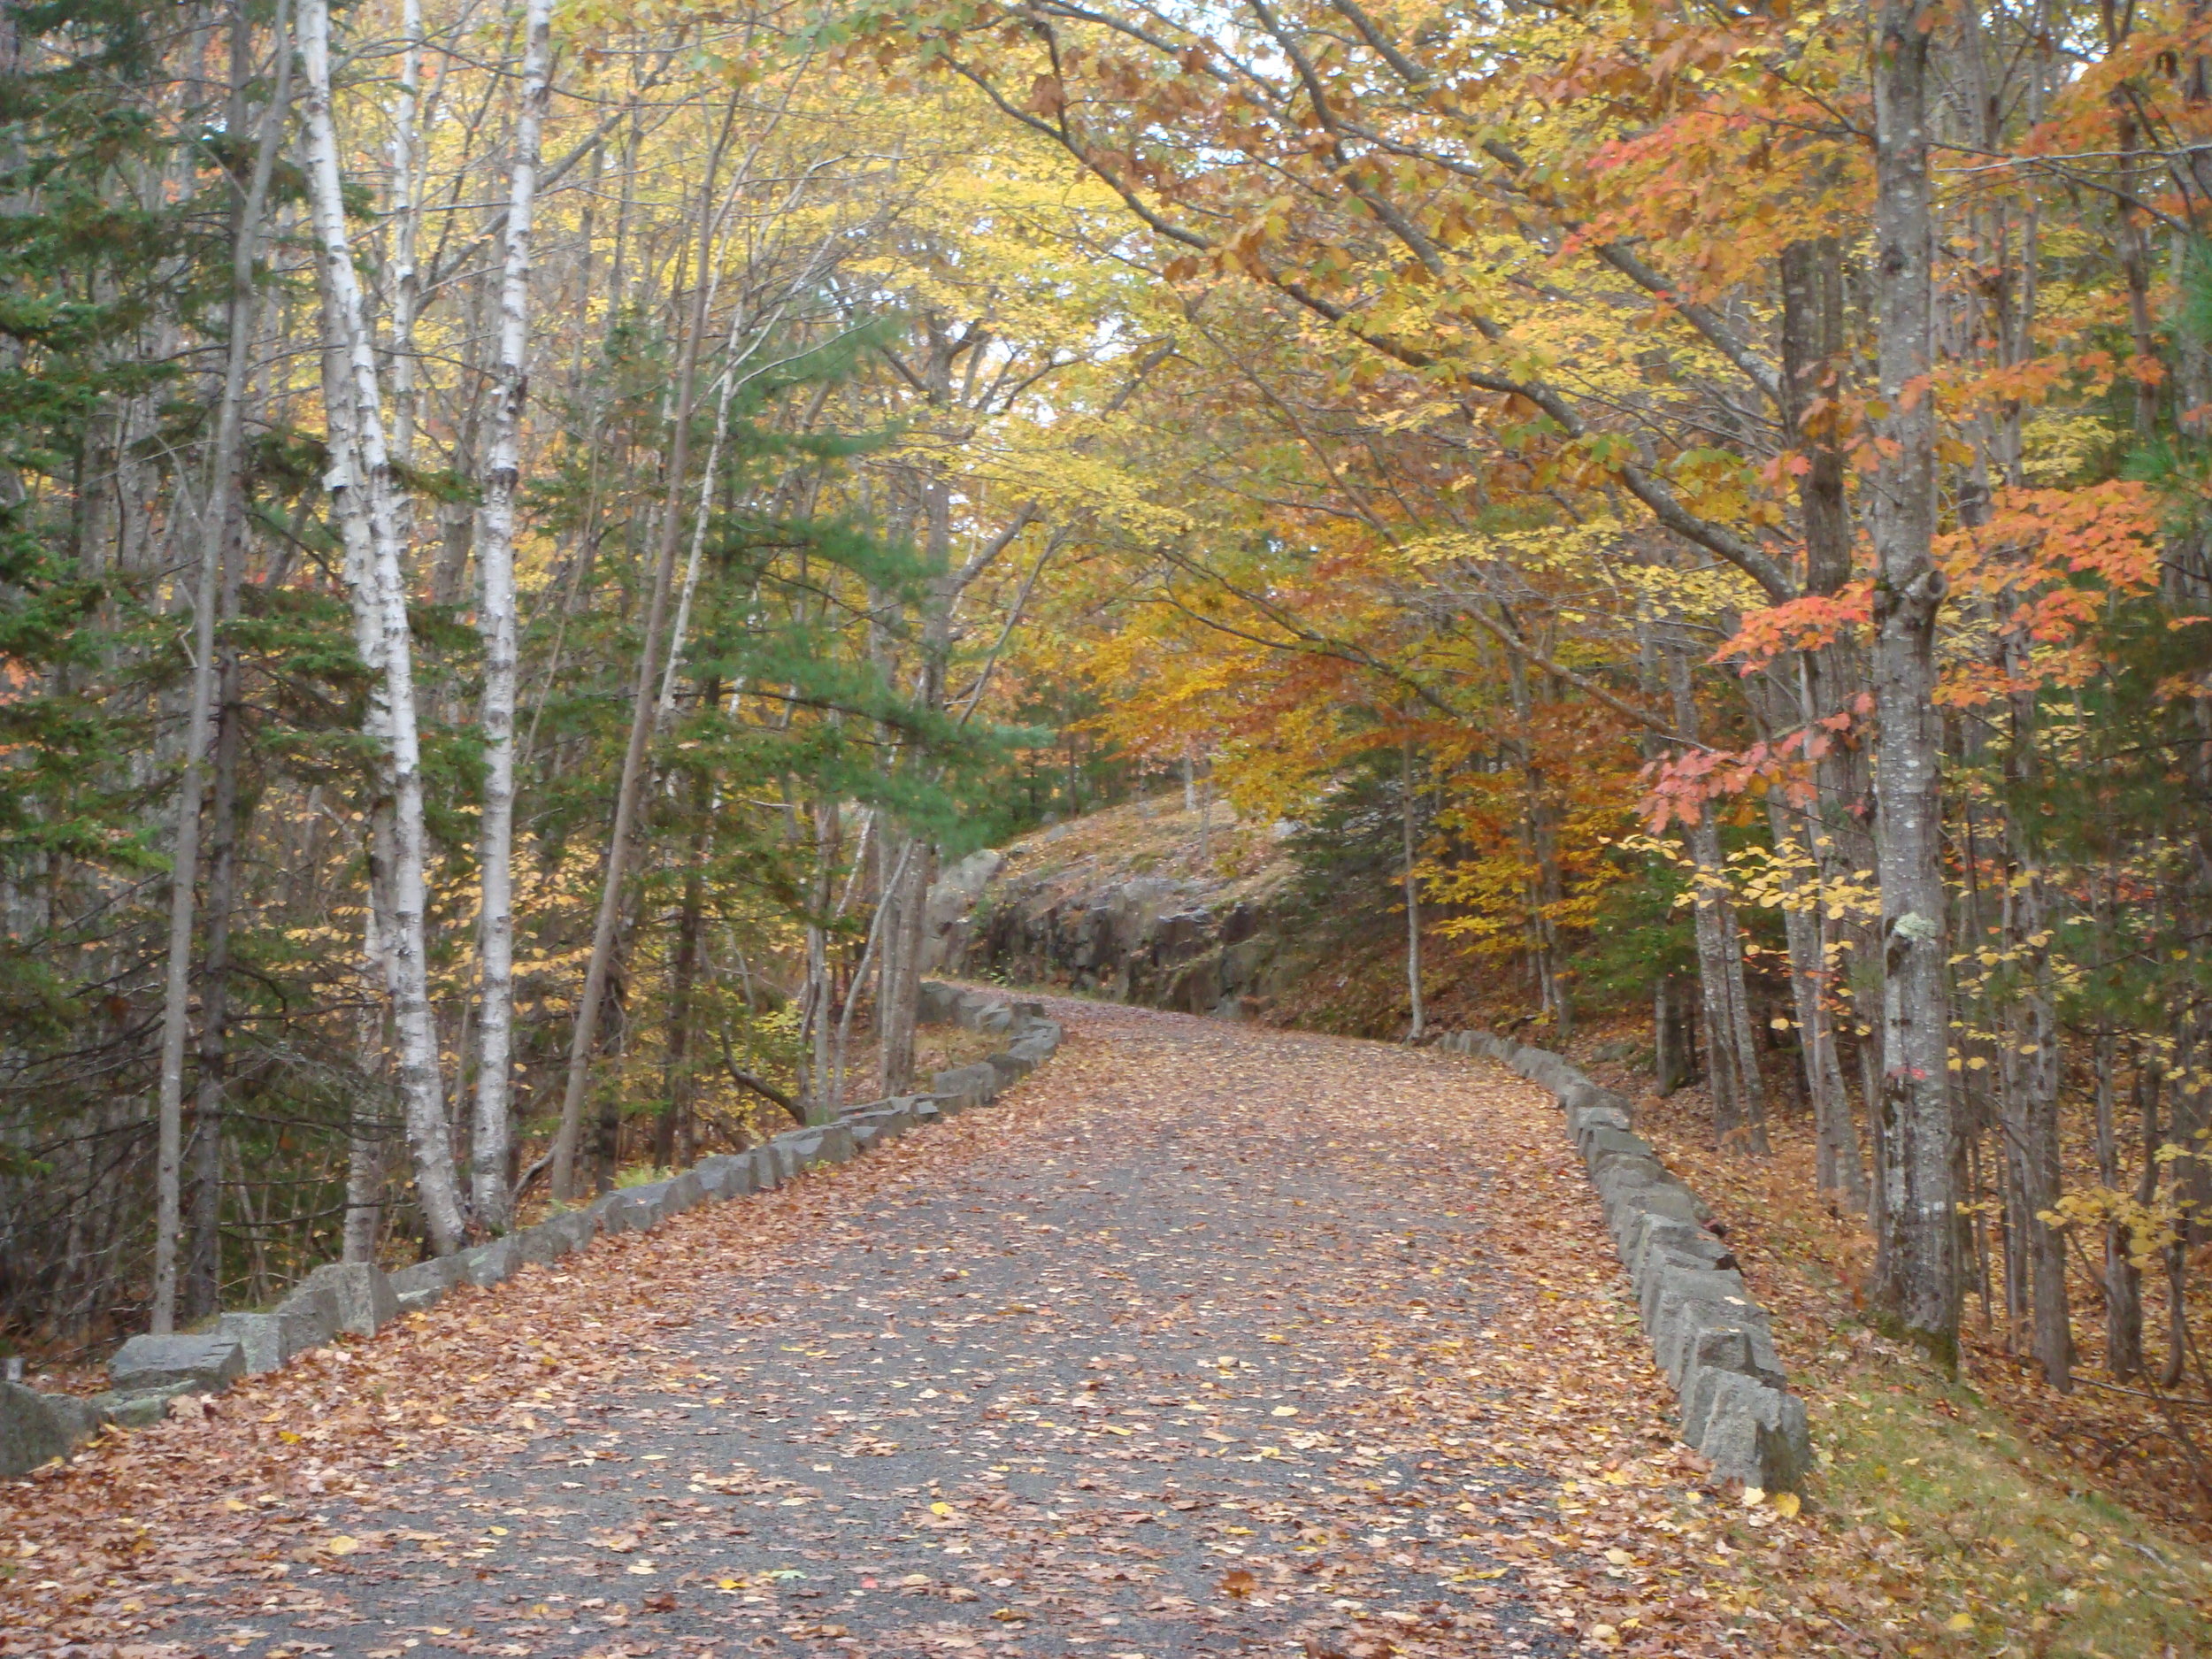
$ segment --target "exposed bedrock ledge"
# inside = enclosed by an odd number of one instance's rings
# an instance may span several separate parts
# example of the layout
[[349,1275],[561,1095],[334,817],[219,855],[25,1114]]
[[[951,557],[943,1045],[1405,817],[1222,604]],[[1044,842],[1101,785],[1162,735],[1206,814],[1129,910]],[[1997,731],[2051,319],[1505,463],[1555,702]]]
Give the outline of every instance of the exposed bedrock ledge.
[[1637,1293],[1643,1325],[1657,1363],[1678,1392],[1682,1439],[1707,1459],[1717,1474],[1769,1490],[1795,1489],[1810,1466],[1810,1447],[1803,1401],[1789,1393],[1767,1316],[1750,1295],[1732,1253],[1706,1226],[1711,1212],[1634,1131],[1627,1098],[1597,1085],[1562,1056],[1477,1030],[1448,1034],[1439,1047],[1494,1059],[1553,1093],[1603,1205],[1605,1219]]
[[798,1128],[741,1153],[716,1155],[667,1179],[618,1190],[522,1231],[389,1273],[365,1263],[320,1266],[272,1310],[224,1313],[206,1333],[130,1338],[110,1361],[111,1392],[87,1399],[0,1382],[0,1477],[19,1476],[69,1454],[105,1426],[142,1427],[160,1420],[176,1395],[219,1392],[242,1376],[269,1371],[346,1333],[366,1338],[410,1314],[429,1310],[463,1283],[490,1288],[529,1265],[548,1265],[606,1233],[648,1230],[703,1202],[728,1201],[778,1187],[813,1167],[843,1163],[918,1126],[991,1102],[1052,1056],[1063,1031],[1038,1005],[925,981],[920,1018],[1004,1035],[1007,1046],[975,1064],[936,1075],[929,1093],[855,1105],[833,1122]]
[[1071,888],[1053,876],[1011,870],[1004,855],[987,850],[949,868],[931,889],[923,949],[924,971],[990,974],[1032,985],[1063,985],[1113,1001],[1223,1018],[1242,1018],[1259,1010],[1298,979],[1304,967],[1279,915],[1275,879],[1239,882],[1149,874],[1123,875]]

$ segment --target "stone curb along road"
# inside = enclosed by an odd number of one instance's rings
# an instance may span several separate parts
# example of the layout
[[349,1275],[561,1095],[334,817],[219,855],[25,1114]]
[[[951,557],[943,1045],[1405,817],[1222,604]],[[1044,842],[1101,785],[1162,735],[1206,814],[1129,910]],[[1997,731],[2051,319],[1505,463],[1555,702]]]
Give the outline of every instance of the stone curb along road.
[[1711,1212],[1632,1130],[1630,1102],[1596,1084],[1562,1056],[1477,1030],[1448,1033],[1436,1045],[1444,1050],[1492,1058],[1554,1094],[1602,1202],[1605,1218],[1633,1285],[1655,1358],[1678,1394],[1682,1440],[1710,1463],[1716,1474],[1769,1491],[1796,1489],[1812,1463],[1804,1402],[1789,1393],[1767,1316],[1751,1297],[1732,1253],[1706,1226]]
[[223,1313],[206,1333],[130,1338],[109,1362],[110,1392],[87,1398],[41,1393],[20,1384],[0,1381],[0,1477],[19,1476],[70,1453],[110,1424],[135,1428],[159,1421],[180,1394],[217,1393],[242,1376],[269,1371],[345,1333],[367,1337],[409,1313],[429,1309],[461,1283],[494,1286],[528,1263],[544,1264],[587,1246],[597,1233],[645,1231],[708,1200],[728,1200],[779,1186],[811,1166],[841,1163],[917,1126],[989,1103],[1052,1056],[1062,1039],[1062,1027],[1044,1016],[1043,1007],[926,980],[921,987],[919,1020],[1006,1036],[1009,1046],[979,1062],[934,1075],[930,1093],[865,1103],[847,1110],[834,1121],[795,1129],[745,1153],[713,1156],[666,1180],[616,1191],[519,1233],[388,1274],[371,1263],[333,1263],[319,1267],[272,1310]]

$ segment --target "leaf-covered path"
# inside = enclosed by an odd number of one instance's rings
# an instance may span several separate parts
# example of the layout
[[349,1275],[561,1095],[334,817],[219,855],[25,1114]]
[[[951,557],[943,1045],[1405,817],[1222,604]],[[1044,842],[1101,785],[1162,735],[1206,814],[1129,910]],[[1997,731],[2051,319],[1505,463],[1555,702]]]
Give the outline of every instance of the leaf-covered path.
[[5,1651],[367,1655],[868,1655],[1540,1654],[1621,1646],[1682,1652],[1722,1609],[1675,1556],[1687,1457],[1672,1448],[1617,1275],[1548,1101],[1494,1070],[1454,1057],[1067,1002],[1068,1047],[1007,1101],[762,1197],[707,1208],[484,1293],[466,1292],[373,1342],[327,1350],[219,1400],[212,1416],[121,1438],[10,1492]]

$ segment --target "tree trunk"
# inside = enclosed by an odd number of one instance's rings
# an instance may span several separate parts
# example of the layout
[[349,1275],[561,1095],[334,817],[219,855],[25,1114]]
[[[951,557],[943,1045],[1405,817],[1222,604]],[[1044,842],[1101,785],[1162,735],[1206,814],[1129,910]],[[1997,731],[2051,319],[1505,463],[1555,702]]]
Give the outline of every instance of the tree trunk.
[[[2014,1155],[2019,1200],[2019,1220],[2030,1286],[2031,1350],[2050,1384],[2062,1392],[2070,1391],[2073,1353],[2062,1231],[2045,1220],[2061,1195],[2058,1108],[2059,1036],[2047,980],[2047,962],[2030,967],[2035,978],[2022,986],[2010,1021],[2005,1063],[2012,1074],[2006,1092],[2009,1112],[2005,1132]],[[2015,940],[2032,938],[2039,926],[2029,918],[2043,908],[2028,902],[2029,887],[2016,895],[2020,906]]]
[[515,791],[514,735],[517,689],[517,626],[513,549],[521,425],[527,398],[533,221],[542,121],[549,102],[549,0],[526,0],[522,75],[504,242],[492,433],[483,490],[483,519],[478,560],[480,591],[479,626],[486,653],[482,711],[486,772],[480,833],[480,1007],[471,1188],[478,1222],[496,1233],[512,1225],[512,1195],[508,1187],[512,1113],[513,941],[512,839]]
[[[2143,1368],[2141,1276],[2134,1263],[2131,1229],[2116,1219],[2104,1227],[2104,1273],[2107,1371],[2115,1379],[2125,1379],[2139,1375]],[[2116,1039],[2109,1033],[2100,1034],[2095,1046],[2096,1146],[2101,1181],[2109,1198],[2116,1201],[2123,1191],[2116,1118],[2114,1066]],[[2145,1094],[2147,1068],[2138,1065],[2135,1088],[2144,1101],[2139,1113],[2147,1174],[2155,1180],[2155,1166],[2149,1155],[2156,1145],[2154,1097]],[[2147,1205],[2150,1195],[2145,1193],[2139,1201]]]
[[1848,343],[1845,327],[1841,242],[1833,236],[1788,244],[1780,258],[1783,311],[1781,390],[1786,434],[1803,455],[1807,465],[1797,483],[1807,549],[1806,591],[1832,595],[1851,580],[1852,542],[1837,380]]
[[879,1087],[885,1097],[911,1093],[915,1079],[915,1050],[919,1002],[920,951],[924,936],[927,894],[933,872],[934,850],[926,841],[910,837],[896,867],[897,894],[879,996]]
[[1705,1025],[1716,1117],[1717,1138],[1722,1145],[1741,1144],[1761,1156],[1770,1151],[1763,1079],[1758,1065],[1755,1035],[1749,1010],[1740,933],[1736,924],[1716,820],[1709,808],[1689,826],[1687,837],[1696,868],[1697,895],[1694,903],[1705,1009]]
[[1689,1007],[1675,975],[1663,972],[1655,978],[1654,992],[1654,1034],[1655,1071],[1658,1094],[1663,1099],[1692,1081],[1695,1071],[1694,1022],[1689,1018]]
[[[692,836],[687,864],[672,969],[664,1087],[664,1102],[656,1137],[656,1164],[672,1169],[690,1162],[692,1080],[690,1068],[694,991],[697,973],[703,924],[707,831],[703,819]],[[704,784],[695,781],[695,794],[704,795]]]
[[[2034,844],[2031,826],[2032,799],[2018,799],[2006,816],[2013,872],[2006,890],[2006,938],[2018,958],[2018,976],[2003,1060],[2013,1074],[2008,1094],[2016,1118],[2007,1129],[2016,1143],[2025,1234],[2032,1276],[2032,1350],[2052,1387],[2070,1392],[2073,1354],[2063,1232],[2043,1218],[2059,1203],[2062,1179],[2059,1110],[2062,1033],[2059,1026],[2049,943],[2054,925],[2040,849]],[[2016,792],[2032,791],[2039,782],[2036,698],[2031,690],[2012,696],[2008,780]],[[2017,684],[2031,672],[2025,641],[2016,635],[2007,641],[2003,659]]]
[[[359,1085],[349,1104],[346,1202],[342,1245],[342,1260],[348,1263],[373,1263],[381,1230],[387,1158],[387,1127],[381,1110],[381,1079],[384,1048],[382,1008],[379,1006],[363,1010],[356,1041]],[[373,964],[380,956],[380,945],[375,935],[380,905],[373,885],[365,956]]]
[[[1848,344],[1845,326],[1842,243],[1832,235],[1787,245],[1779,262],[1783,303],[1781,403],[1786,435],[1805,458],[1797,489],[1806,548],[1805,590],[1809,594],[1835,594],[1850,580],[1853,550],[1839,407],[1841,363]],[[1806,1087],[1816,1122],[1817,1185],[1855,1212],[1865,1213],[1869,1200],[1867,1178],[1830,1016],[1827,910],[1817,889],[1847,861],[1840,839],[1827,825],[1846,818],[1844,746],[1833,743],[1818,772],[1816,798],[1823,809],[1809,826],[1792,820],[1785,803],[1769,801],[1777,852],[1793,849],[1809,868],[1794,885],[1813,887],[1785,912]],[[1801,657],[1798,717],[1808,726],[1847,703],[1851,676],[1840,646]]]
[[181,1187],[183,1062],[188,1016],[190,966],[204,757],[215,687],[215,622],[223,562],[237,507],[243,406],[257,298],[254,273],[270,180],[289,103],[291,63],[285,6],[280,0],[275,24],[278,64],[274,90],[263,116],[251,173],[234,217],[231,284],[226,319],[227,336],[195,592],[194,672],[177,807],[157,1099],[157,1210],[151,1328],[158,1334],[173,1330],[177,1299]]
[[628,904],[618,926],[603,987],[602,1027],[611,1033],[613,1052],[617,1057],[617,1074],[612,1086],[601,1090],[595,1125],[593,1187],[601,1194],[613,1189],[620,1170],[624,1097],[621,1084],[628,1036],[628,967],[639,923],[634,904]]
[[1415,763],[1415,747],[1409,741],[1404,745],[1402,790],[1402,823],[1403,868],[1403,896],[1407,917],[1407,949],[1406,964],[1410,1010],[1409,1041],[1419,1042],[1426,1033],[1422,987],[1421,926],[1417,864]]
[[[220,649],[219,706],[207,898],[207,933],[203,968],[202,1015],[194,1115],[195,1191],[184,1300],[187,1318],[203,1318],[219,1308],[221,1277],[220,1211],[222,1189],[224,1094],[227,1078],[227,991],[231,922],[236,902],[240,823],[239,775],[243,720],[240,667],[234,649]],[[222,611],[226,622],[236,618],[238,549],[227,549]]]
[[[875,966],[876,1092],[884,1098],[904,1093],[910,1087],[913,1064],[911,1044],[902,1042],[898,1028],[898,989],[904,978],[900,959],[905,941],[904,919],[908,893],[907,871],[918,852],[918,843],[911,835],[900,839],[895,855],[888,835],[880,839],[880,887],[863,961],[864,972],[872,957]],[[857,982],[855,996],[847,999],[848,1014],[857,995]]]
[[413,465],[419,373],[416,334],[421,303],[419,246],[423,213],[419,142],[422,118],[421,81],[425,32],[421,0],[401,0],[401,53],[389,147],[392,188],[387,217],[396,230],[389,268],[391,343],[389,365],[394,392],[393,449],[402,466]]
[[1817,860],[1799,826],[1792,821],[1793,808],[1771,792],[1768,798],[1770,826],[1776,850],[1793,863],[1784,918],[1791,959],[1791,987],[1799,1032],[1801,1064],[1815,1123],[1816,1187],[1855,1213],[1864,1214],[1867,1202],[1866,1176],[1824,996],[1828,977]]
[[565,1202],[574,1197],[573,1167],[588,1079],[619,915],[630,841],[642,811],[647,753],[657,707],[655,695],[686,488],[696,365],[706,320],[706,305],[719,219],[714,209],[716,174],[737,112],[734,101],[726,114],[702,183],[697,251],[698,270],[692,306],[683,332],[676,372],[671,454],[652,582],[634,693],[633,716],[618,793],[590,956],[572,1032],[560,1123],[553,1152],[552,1185],[555,1200]]
[[[1741,1143],[1763,1156],[1769,1151],[1764,1092],[1745,984],[1740,934],[1736,925],[1717,819],[1709,804],[1701,803],[1698,816],[1686,828],[1694,869],[1693,910],[1704,1012],[1703,1025],[1717,1141],[1724,1147]],[[1665,654],[1676,729],[1693,741],[1698,737],[1699,721],[1687,652],[1670,648]]]
[[1935,510],[1935,428],[1932,384],[1933,231],[1928,156],[1931,40],[1939,16],[1924,0],[1881,0],[1874,58],[1876,107],[1875,293],[1878,309],[1878,464],[1873,480],[1872,537],[1878,565],[1873,683],[1879,725],[1877,787],[1884,982],[1880,1118],[1888,1147],[1876,1208],[1886,1249],[1876,1302],[1893,1326],[1950,1368],[1957,1362],[1959,1274],[1954,1183],[1956,1147],[1947,1077],[1947,953],[1939,791],[1940,726],[1935,708],[1935,625],[1946,587],[1930,556]]
[[349,372],[351,453],[335,461],[329,480],[334,513],[365,528],[379,621],[393,803],[392,936],[387,947],[401,1085],[419,1201],[434,1248],[442,1255],[458,1248],[465,1238],[465,1224],[445,1113],[426,960],[426,838],[408,604],[374,355],[348,234],[331,97],[328,0],[301,0],[301,57],[308,82],[303,109],[307,135],[308,179],[322,282],[340,326]]
[[[885,940],[886,952],[878,999],[879,1084],[887,1096],[910,1092],[914,1077],[920,958],[927,892],[933,876],[934,849],[918,837],[910,837],[896,867],[902,872],[895,901],[893,937]],[[928,584],[918,636],[917,702],[932,711],[944,709],[953,641],[954,615],[961,594],[977,568],[956,571],[952,565],[952,497],[950,483],[933,465],[919,489]],[[933,406],[949,407],[954,399],[951,372],[956,347],[938,319],[927,325],[931,349],[924,380]]]
[[[1536,761],[1532,737],[1533,701],[1522,654],[1509,649],[1506,654],[1509,687],[1517,728],[1511,749],[1523,780],[1525,845],[1536,875],[1530,898],[1531,955],[1543,1010],[1553,1020],[1555,1039],[1563,1045],[1572,1038],[1572,1015],[1560,960],[1555,907],[1563,895],[1557,850],[1557,818],[1542,772]],[[1505,624],[1518,638],[1518,626],[1508,613]]]

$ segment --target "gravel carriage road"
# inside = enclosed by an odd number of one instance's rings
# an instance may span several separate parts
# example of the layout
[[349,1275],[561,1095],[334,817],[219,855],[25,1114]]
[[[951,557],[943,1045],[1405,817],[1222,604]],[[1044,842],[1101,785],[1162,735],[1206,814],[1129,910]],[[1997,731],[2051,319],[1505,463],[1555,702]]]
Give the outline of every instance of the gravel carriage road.
[[1055,1002],[1070,1039],[1054,1062],[1000,1102],[769,1194],[703,1209],[416,1317],[371,1342],[347,1342],[222,1395],[209,1416],[111,1440],[1,1498],[0,1653],[432,1659],[434,1655],[1540,1655],[1607,1649],[1669,1625],[1668,1516],[1695,1473],[1671,1444],[1619,1276],[1548,1097],[1494,1067],[1453,1056],[1075,1002]]

